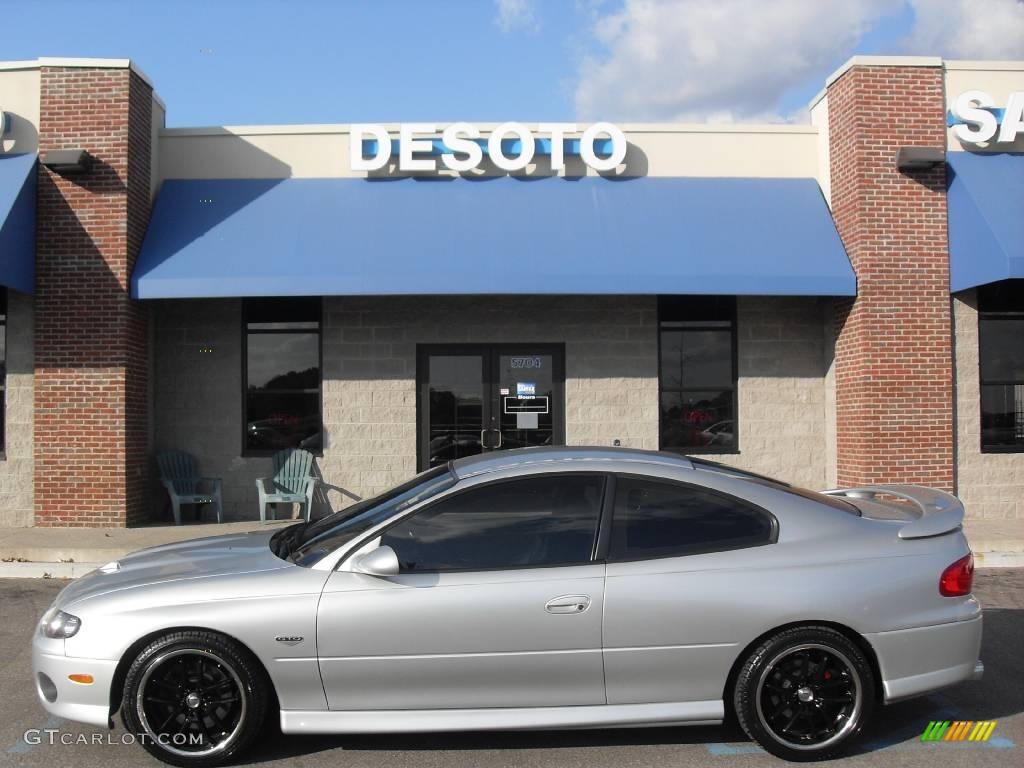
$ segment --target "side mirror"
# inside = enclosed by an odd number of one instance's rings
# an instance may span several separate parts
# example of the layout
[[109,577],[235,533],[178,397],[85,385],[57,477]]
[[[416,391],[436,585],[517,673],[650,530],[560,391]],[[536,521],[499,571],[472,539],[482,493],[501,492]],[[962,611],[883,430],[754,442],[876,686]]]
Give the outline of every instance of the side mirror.
[[395,551],[389,546],[384,545],[357,557],[353,565],[353,570],[369,575],[378,576],[393,576],[398,574],[400,570],[400,565]]

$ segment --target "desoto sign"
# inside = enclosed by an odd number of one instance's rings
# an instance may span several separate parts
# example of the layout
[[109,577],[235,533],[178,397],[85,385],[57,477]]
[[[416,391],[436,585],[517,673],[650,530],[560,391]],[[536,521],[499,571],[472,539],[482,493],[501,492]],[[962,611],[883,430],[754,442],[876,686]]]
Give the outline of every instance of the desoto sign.
[[1020,134],[1024,133],[1024,92],[1011,92],[1005,109],[997,108],[991,94],[978,90],[970,90],[959,95],[954,101],[950,110],[953,132],[960,141],[966,143],[983,143],[993,141],[1000,143],[1013,143]]
[[407,123],[399,126],[397,141],[393,140],[386,127],[376,124],[356,124],[351,126],[350,145],[350,166],[354,171],[373,171],[382,168],[397,154],[399,170],[405,172],[436,171],[438,156],[443,167],[456,172],[469,171],[481,165],[485,153],[500,170],[518,171],[526,168],[537,155],[549,155],[551,169],[556,171],[564,169],[566,155],[578,155],[588,167],[598,171],[611,171],[622,163],[626,155],[627,143],[623,132],[612,123],[598,122],[583,128],[579,138],[568,138],[581,130],[575,123],[542,123],[534,130],[521,123],[506,122],[493,129],[486,139],[481,138],[481,130],[473,124],[461,122],[444,127],[439,139],[437,125],[425,123]]

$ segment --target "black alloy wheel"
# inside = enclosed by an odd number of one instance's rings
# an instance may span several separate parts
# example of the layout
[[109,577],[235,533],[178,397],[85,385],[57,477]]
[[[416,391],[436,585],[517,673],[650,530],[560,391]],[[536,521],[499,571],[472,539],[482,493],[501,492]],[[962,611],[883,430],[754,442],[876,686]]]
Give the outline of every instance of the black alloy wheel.
[[122,716],[126,726],[149,752],[163,761],[179,766],[206,767],[224,764],[250,743],[261,727],[267,708],[267,687],[262,670],[247,651],[228,639],[210,632],[176,632],[157,639],[138,655],[127,673],[122,704]]
[[744,730],[768,751],[785,759],[803,761],[824,759],[840,752],[862,729],[873,709],[875,694],[873,671],[862,650],[844,635],[828,627],[799,627],[778,633],[760,645],[751,653],[738,675],[734,699],[737,715]]

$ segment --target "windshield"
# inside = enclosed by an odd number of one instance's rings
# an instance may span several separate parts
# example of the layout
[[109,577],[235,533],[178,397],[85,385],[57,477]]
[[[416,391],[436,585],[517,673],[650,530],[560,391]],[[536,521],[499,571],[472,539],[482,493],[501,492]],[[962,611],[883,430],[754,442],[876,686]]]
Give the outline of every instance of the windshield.
[[299,565],[309,566],[366,531],[406,509],[449,488],[456,483],[456,478],[445,465],[421,473],[408,481],[376,497],[361,501],[306,526],[296,527],[295,540],[291,542],[289,559]]

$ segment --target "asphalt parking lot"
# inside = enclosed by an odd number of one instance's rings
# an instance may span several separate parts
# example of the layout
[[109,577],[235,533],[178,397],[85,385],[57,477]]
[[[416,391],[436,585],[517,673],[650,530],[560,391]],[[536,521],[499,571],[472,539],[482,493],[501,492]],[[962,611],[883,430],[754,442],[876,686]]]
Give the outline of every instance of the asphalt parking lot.
[[[477,768],[481,766],[559,766],[599,768],[780,765],[784,763],[762,752],[734,727],[701,727],[562,732],[343,737],[285,737],[270,730],[247,756],[243,765],[374,768]],[[933,766],[938,759],[944,768],[1021,764],[1024,739],[1024,568],[978,571],[974,589],[987,610],[982,656],[987,672],[982,682],[963,684],[931,696],[881,709],[857,753],[835,762],[844,766]],[[112,733],[50,718],[37,703],[30,668],[30,639],[37,620],[64,582],[49,580],[0,580],[0,766],[37,766],[72,765],[78,768],[160,765],[138,746],[118,743],[125,732],[119,723]],[[997,720],[997,724],[988,743],[920,742],[921,734],[930,720]],[[74,744],[48,743],[23,738],[28,729],[56,729]]]

